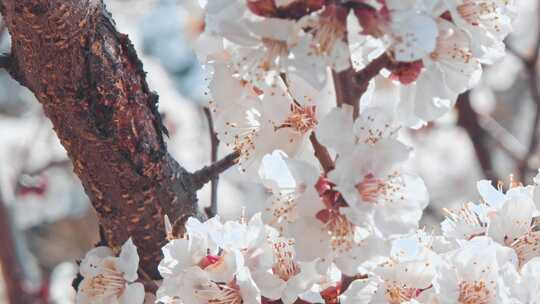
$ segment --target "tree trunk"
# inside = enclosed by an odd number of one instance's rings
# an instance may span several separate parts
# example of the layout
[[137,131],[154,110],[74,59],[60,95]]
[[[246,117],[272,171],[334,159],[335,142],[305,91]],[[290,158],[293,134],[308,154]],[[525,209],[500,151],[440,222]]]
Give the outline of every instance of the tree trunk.
[[138,247],[142,269],[153,278],[158,278],[157,265],[161,256],[160,249],[166,240],[163,221],[166,214],[173,220],[182,220],[197,213],[196,190],[191,174],[186,171],[168,154],[162,134],[167,133],[157,109],[158,96],[149,90],[142,66],[128,37],[117,32],[113,21],[101,0],[0,0],[0,8],[12,38],[12,49],[8,71],[13,77],[32,91],[43,106],[46,114],[51,119],[55,130],[73,163],[75,172],[81,180],[86,192],[99,216],[99,221],[104,230],[107,244],[116,250],[131,236]]

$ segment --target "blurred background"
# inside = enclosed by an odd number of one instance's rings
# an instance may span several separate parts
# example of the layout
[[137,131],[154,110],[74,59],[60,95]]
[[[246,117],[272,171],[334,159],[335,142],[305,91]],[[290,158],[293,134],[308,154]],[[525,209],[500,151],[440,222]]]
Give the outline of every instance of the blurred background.
[[[540,165],[536,136],[540,117],[540,88],[538,84],[539,9],[537,1],[520,1],[520,16],[515,25],[515,32],[508,40],[508,53],[504,60],[485,69],[481,84],[471,92],[461,96],[455,111],[419,130],[408,130],[403,136],[415,149],[415,155],[407,165],[407,170],[420,174],[428,185],[431,201],[423,220],[426,230],[438,230],[438,224],[443,217],[442,209],[479,199],[475,186],[478,179],[485,179],[504,182],[505,188],[512,181],[530,183]],[[33,95],[14,81],[4,72],[0,70],[0,239],[5,250],[11,241],[14,245],[12,250],[6,250],[13,262],[6,266],[15,270],[23,281],[25,290],[43,299],[42,303],[74,303],[74,292],[70,286],[77,271],[76,262],[98,241],[96,217],[63,149]],[[170,132],[168,147],[173,156],[189,170],[195,170],[211,162],[211,138],[203,100],[204,83],[200,68],[190,47],[202,25],[202,13],[192,0],[106,0],[120,31],[129,34],[144,64],[150,87],[161,95],[159,109]],[[219,212],[224,219],[238,218],[242,205],[247,205],[247,213],[254,213],[259,208],[248,203],[264,200],[264,190],[255,184],[240,183],[238,170],[230,170],[219,180]],[[0,53],[9,51],[10,38],[0,18]],[[6,292],[10,281],[0,279],[0,303],[7,303]],[[210,189],[204,188],[199,196],[201,207],[208,205]]]

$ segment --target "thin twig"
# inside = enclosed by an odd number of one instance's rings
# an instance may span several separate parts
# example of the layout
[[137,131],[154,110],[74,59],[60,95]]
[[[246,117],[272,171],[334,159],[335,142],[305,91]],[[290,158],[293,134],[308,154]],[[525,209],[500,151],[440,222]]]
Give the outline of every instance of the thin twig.
[[[214,163],[217,161],[218,150],[219,146],[219,141],[217,137],[214,129],[214,125],[211,112],[209,108],[204,107],[204,113],[207,119],[210,136],[211,146],[211,162]],[[205,209],[206,213],[210,218],[218,214],[218,193],[219,175],[217,175],[212,178],[211,183],[211,198],[210,202],[211,202],[209,207]]]
[[493,117],[486,115],[479,115],[479,121],[480,125],[490,136],[494,143],[511,158],[516,162],[520,161],[524,158],[526,151],[526,147],[516,138],[507,130],[496,121]]
[[7,54],[0,54],[0,69],[4,69],[9,70],[11,66],[11,56]]
[[358,274],[354,276],[349,276],[342,274],[342,278],[341,283],[340,293],[343,294],[355,280],[364,280],[368,278],[368,275],[362,274]]
[[334,161],[333,161],[331,156],[327,149],[317,140],[315,133],[311,133],[310,138],[310,140],[314,149],[314,152],[315,156],[319,161],[325,173],[332,171],[335,167]]
[[7,31],[6,32],[7,28],[5,21],[3,20],[4,19],[0,20],[0,43],[2,42],[4,35]]
[[240,156],[240,152],[233,152],[222,159],[193,173],[191,176],[192,178],[193,186],[197,189],[199,189],[214,178],[233,166],[237,164],[238,157]]
[[[507,48],[522,60],[526,72],[529,78],[529,87],[532,98],[536,106],[536,110],[531,130],[530,140],[528,146],[527,152],[524,158],[518,164],[517,170],[519,175],[520,181],[524,183],[530,168],[530,161],[536,152],[539,144],[538,131],[540,124],[540,91],[538,87],[538,72],[537,70],[540,58],[540,35],[538,35],[536,39],[535,47],[533,48],[533,52],[530,57],[522,55],[511,47]],[[538,12],[540,13],[540,7]]]
[[[8,69],[11,63],[11,60],[9,55],[4,54],[0,54],[0,68]],[[2,42],[4,35],[7,31],[5,30],[7,29],[6,24],[4,19],[0,20],[0,43]]]
[[355,75],[356,73],[352,67],[344,71],[337,73],[333,71],[333,76],[334,86],[336,94],[336,102],[337,106],[341,107],[341,105],[346,104],[352,105],[353,107],[354,118],[358,117],[359,111],[359,102],[361,95],[365,92],[365,88],[359,84],[355,80]]
[[355,79],[357,83],[365,89],[367,89],[368,84],[373,78],[377,76],[382,69],[392,66],[392,58],[386,53],[384,53],[372,61],[365,67],[361,70],[355,74]]
[[519,176],[521,181],[524,182],[524,180],[530,167],[529,164],[530,160],[534,155],[538,147],[538,131],[540,124],[540,92],[537,85],[538,81],[538,75],[536,71],[536,67],[538,62],[538,57],[537,55],[534,64],[526,68],[529,72],[529,84],[531,92],[532,98],[536,105],[536,109],[533,122],[531,129],[531,133],[528,148],[526,155],[523,160],[519,166]]
[[483,173],[484,177],[496,183],[499,180],[493,168],[492,159],[486,140],[487,138],[487,134],[481,126],[479,122],[479,117],[472,107],[470,100],[469,92],[465,92],[459,96],[457,101],[458,119],[457,124],[463,128],[467,132],[475,151],[478,160]]
[[366,91],[371,80],[378,75],[381,70],[391,65],[392,61],[388,54],[384,53],[371,62],[361,70],[357,72],[353,69],[352,64],[350,68],[344,71],[338,73],[334,72],[333,77],[336,94],[336,101],[337,105],[348,104],[353,106],[353,112],[354,118],[357,118],[359,114],[359,100]]

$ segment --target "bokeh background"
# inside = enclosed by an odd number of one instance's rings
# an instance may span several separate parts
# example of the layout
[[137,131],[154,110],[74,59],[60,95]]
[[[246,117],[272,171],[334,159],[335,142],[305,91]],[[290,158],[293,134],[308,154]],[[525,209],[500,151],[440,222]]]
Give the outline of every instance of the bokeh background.
[[[535,127],[540,117],[540,99],[538,77],[539,16],[540,8],[536,0],[519,1],[520,15],[515,24],[515,32],[507,39],[508,52],[504,60],[485,69],[481,84],[469,93],[462,96],[455,110],[421,130],[408,130],[401,136],[416,149],[413,159],[408,162],[407,169],[422,176],[428,186],[431,201],[422,223],[428,231],[439,229],[438,224],[444,215],[443,210],[468,201],[477,201],[476,181],[485,178],[501,182],[504,188],[513,182],[531,183],[540,164],[539,148],[530,143],[539,132]],[[4,71],[0,71],[0,230],[13,235],[16,256],[21,263],[21,274],[28,292],[40,295],[44,303],[74,303],[74,292],[70,286],[77,269],[76,262],[98,241],[96,217],[64,151],[34,96],[15,82]],[[194,0],[105,0],[120,30],[129,34],[144,64],[150,86],[160,94],[159,109],[170,132],[168,147],[173,156],[190,171],[210,163],[211,139],[202,96],[205,87],[200,68],[190,47],[203,24],[202,13]],[[219,214],[226,219],[238,218],[244,205],[249,215],[259,209],[255,202],[263,200],[266,192],[259,185],[240,182],[240,173],[233,168],[221,178],[219,188]],[[0,52],[8,52],[10,39],[0,16]],[[199,195],[201,208],[209,204],[209,188],[204,188]],[[0,303],[7,303],[3,281],[0,274]]]

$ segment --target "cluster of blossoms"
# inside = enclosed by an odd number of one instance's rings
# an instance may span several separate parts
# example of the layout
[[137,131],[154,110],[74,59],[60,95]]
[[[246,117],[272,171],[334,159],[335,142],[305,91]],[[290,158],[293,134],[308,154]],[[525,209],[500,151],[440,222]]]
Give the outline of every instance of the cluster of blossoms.
[[[203,222],[192,217],[186,222],[184,235],[169,237],[169,241],[163,248],[164,257],[158,268],[163,278],[156,294],[156,303],[172,304],[241,303],[423,303],[427,304],[454,303],[464,304],[511,303],[517,304],[536,303],[540,298],[540,235],[534,218],[540,214],[540,173],[532,186],[513,185],[506,191],[494,188],[488,180],[479,181],[477,187],[482,199],[479,204],[468,203],[454,210],[447,210],[447,218],[441,223],[442,235],[435,235],[411,227],[407,233],[385,236],[382,231],[365,223],[360,226],[348,220],[346,211],[341,215],[339,195],[325,178],[320,179],[303,192],[321,205],[320,209],[298,216],[290,231],[283,232],[276,222],[268,223],[260,212],[250,218],[222,223],[218,216]],[[99,247],[89,252],[81,264],[81,274],[85,277],[79,288],[79,303],[144,303],[143,285],[134,282],[137,278],[138,257],[132,242],[128,239],[118,257],[113,257],[109,248]],[[299,163],[292,163],[291,167],[304,170]],[[297,202],[309,203],[305,197]]]
[[[241,168],[255,175],[264,156],[276,150],[283,151],[289,158],[296,158],[306,150],[306,143],[316,129],[326,132],[318,125],[322,121],[341,116],[332,111],[336,98],[343,99],[343,92],[337,92],[336,74],[350,75],[366,69],[371,70],[374,79],[363,85],[368,92],[360,100],[341,100],[342,103],[358,104],[368,122],[363,122],[383,133],[373,135],[379,138],[388,138],[402,126],[418,128],[450,111],[459,95],[474,86],[480,79],[483,64],[488,64],[504,55],[503,40],[510,31],[515,8],[512,0],[362,0],[338,1],[323,0],[289,1],[266,0],[218,0],[205,3],[205,31],[200,35],[195,48],[205,71],[209,89],[206,94],[214,112],[219,140],[241,154]],[[387,128],[384,123],[391,123],[392,129]]]
[[[455,210],[447,210],[448,216],[441,225],[442,235],[436,236],[418,228],[423,211],[429,201],[427,190],[421,178],[404,170],[402,164],[410,157],[412,149],[399,140],[399,132],[405,127],[417,128],[441,116],[452,108],[458,95],[471,88],[479,80],[483,64],[492,63],[504,54],[504,39],[510,31],[515,8],[512,0],[210,0],[201,2],[205,10],[205,29],[197,41],[196,50],[207,76],[208,86],[207,96],[213,111],[218,139],[240,155],[239,164],[247,179],[259,181],[267,190],[267,200],[259,203],[260,211],[250,219],[222,223],[218,217],[202,222],[193,218],[187,220],[185,234],[171,238],[163,248],[164,258],[159,267],[162,280],[156,293],[157,303],[391,303],[535,303],[540,300],[540,247],[534,219],[540,210],[540,186],[512,185],[506,192],[492,187],[489,181],[478,182],[482,204],[466,204]],[[110,252],[89,254],[82,265],[98,265],[94,270],[81,272],[85,279],[79,290],[79,295],[108,303],[107,297],[114,297],[121,303],[143,303],[144,297],[136,280],[136,265],[125,260],[134,261],[132,244],[128,242],[117,259]],[[367,71],[374,75],[361,85],[359,100],[345,100],[338,80],[344,75],[352,78]]]

